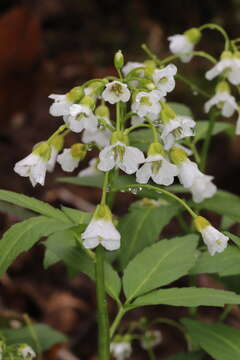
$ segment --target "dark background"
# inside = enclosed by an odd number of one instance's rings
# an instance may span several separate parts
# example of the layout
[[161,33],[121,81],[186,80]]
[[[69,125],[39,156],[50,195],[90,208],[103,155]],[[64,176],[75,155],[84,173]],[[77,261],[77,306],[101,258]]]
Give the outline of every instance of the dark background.
[[[62,93],[91,78],[114,74],[113,55],[119,48],[123,51],[126,60],[141,61],[146,57],[140,47],[144,42],[161,57],[165,57],[168,53],[167,37],[176,33],[180,33],[193,26],[198,26],[207,22],[215,22],[223,26],[231,37],[239,37],[240,9],[240,0],[221,1],[217,0],[154,1],[140,0],[127,1],[101,0],[57,0],[13,1],[1,0],[0,5],[0,187],[30,195],[49,201],[54,205],[61,203],[74,207],[82,206],[82,198],[88,202],[83,206],[90,206],[98,201],[100,192],[71,186],[64,187],[55,183],[55,177],[63,175],[58,166],[54,174],[47,177],[45,187],[32,188],[28,180],[20,177],[13,172],[13,167],[16,162],[30,153],[33,145],[50,135],[60,125],[60,119],[49,117],[48,110],[50,103],[48,96],[51,92]],[[2,282],[2,294],[0,302],[0,310],[10,309],[20,312],[28,312],[34,320],[46,322],[71,336],[71,345],[75,353],[83,359],[94,359],[96,334],[94,289],[82,275],[68,282],[63,266],[56,266],[46,272],[42,271],[42,246],[37,246],[30,253],[20,256]],[[239,171],[240,153],[239,138],[229,140],[227,136],[221,134],[213,141],[208,164],[208,172],[216,177],[216,185],[240,195],[239,184],[240,176]],[[179,83],[169,99],[185,103],[191,107],[197,120],[205,119],[202,111],[204,100]],[[182,337],[167,327],[163,327],[164,341],[159,351],[159,356],[165,356],[184,348]],[[209,65],[205,60],[197,58],[187,65],[178,64],[181,71],[204,86],[209,86],[202,78]],[[223,46],[221,35],[213,31],[206,31],[198,47],[218,56]],[[4,230],[18,219],[0,212],[0,229]],[[126,198],[120,197],[116,211],[122,214],[127,208]],[[175,310],[163,308],[172,316],[178,317],[186,314],[184,309]],[[143,310],[149,316],[155,316],[152,310]],[[146,359],[145,355],[139,353],[135,359]],[[68,146],[74,141],[74,136],[70,136]],[[50,358],[54,358],[55,354],[51,353]],[[131,316],[140,316],[137,312]]]

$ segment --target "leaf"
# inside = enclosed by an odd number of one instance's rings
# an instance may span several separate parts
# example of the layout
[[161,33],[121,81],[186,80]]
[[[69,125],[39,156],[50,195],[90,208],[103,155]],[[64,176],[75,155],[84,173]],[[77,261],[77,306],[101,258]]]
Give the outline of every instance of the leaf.
[[205,209],[210,210],[219,214],[227,216],[238,221],[240,220],[240,197],[225,191],[219,190],[212,198],[208,199],[197,205],[198,209]]
[[[89,258],[83,250],[78,246],[73,245],[73,239],[68,244],[67,237],[64,242],[58,236],[58,234],[54,234],[45,243],[46,248],[57,256],[59,260],[63,261],[71,270],[71,272],[77,274],[81,272],[85,273],[88,276],[95,282],[95,269],[93,261]],[[105,273],[106,289],[109,295],[117,301],[121,288],[121,282],[119,277],[116,271],[112,267],[109,263],[105,262]]]
[[186,116],[193,117],[193,116],[192,112],[190,108],[184,104],[175,102],[169,102],[169,104],[173,109],[176,113],[178,115],[182,116]]
[[2,190],[0,190],[0,200],[2,200],[12,204],[20,206],[41,214],[46,216],[61,220],[66,222],[68,220],[67,219],[63,213],[58,209],[56,209],[47,203],[41,201],[34,198],[30,197],[10,191]]
[[69,207],[62,206],[61,208],[62,210],[71,221],[76,224],[87,224],[89,223],[92,216],[92,213],[81,211],[76,209],[68,208]]
[[154,289],[168,284],[174,281],[180,277],[186,274],[193,265],[195,261],[195,252],[198,241],[198,235],[188,235],[183,237],[177,237],[170,240],[163,240],[145,249],[132,260],[127,267],[124,273],[123,284],[125,294],[129,302],[136,297]]
[[190,271],[191,274],[208,273],[217,273],[221,276],[226,276],[240,274],[240,249],[234,246],[229,245],[222,253],[218,253],[212,256],[207,251],[202,253],[198,258],[194,266]]
[[120,262],[121,268],[125,268],[126,266],[133,257],[147,246],[152,245],[158,238],[164,227],[169,223],[173,216],[175,216],[179,208],[177,204],[170,203],[164,200],[152,201],[153,200],[144,199],[144,200],[136,202],[130,208],[130,212],[119,221],[119,230],[121,234],[121,239]]
[[[43,324],[31,324],[32,329],[36,334],[41,350],[41,351],[45,351],[49,349],[54,345],[58,343],[66,342],[68,338],[61,333],[47,325]],[[7,329],[1,328],[0,333],[6,340],[7,344],[9,345],[25,343],[29,345],[36,351],[38,350],[36,347],[36,343],[32,336],[31,329],[27,326],[16,329]]]
[[228,229],[235,224],[236,221],[234,220],[236,219],[232,219],[226,216],[222,216],[220,228],[223,230],[227,230]]
[[4,274],[7,269],[19,254],[30,249],[41,237],[46,236],[54,232],[65,229],[72,225],[69,223],[60,222],[59,220],[54,219],[43,216],[37,216],[21,222],[14,225],[4,234],[0,242],[0,251],[1,255],[0,260],[0,277]]
[[189,287],[187,288],[180,288],[162,289],[153,291],[136,299],[130,306],[135,308],[136,307],[144,306],[149,305],[160,305],[183,306],[191,307],[204,306],[223,306],[226,304],[240,304],[240,296],[234,293],[229,291],[219,290],[207,288],[201,288]]
[[37,215],[35,213],[25,209],[20,208],[14,205],[8,203],[4,201],[0,201],[0,211],[7,214],[12,215],[21,220],[24,220]]
[[130,145],[139,148],[141,151],[146,152],[147,152],[149,146],[153,141],[153,134],[151,130],[149,129],[140,129],[130,133],[129,136]]
[[236,329],[226,325],[222,324],[208,324],[199,322],[194,320],[186,319],[181,319],[182,322],[187,329],[194,342],[198,344],[210,355],[217,360],[227,360],[240,359],[240,331]]
[[[209,123],[209,121],[199,121],[196,123],[195,130],[195,135],[193,139],[193,143],[195,143],[195,144],[200,140],[204,139],[206,135],[208,129]],[[232,124],[224,122],[216,122],[213,129],[212,135],[216,135],[219,133],[226,131],[232,131],[234,134],[234,128]]]
[[197,352],[181,353],[177,354],[167,358],[166,360],[199,360],[203,359],[203,353],[198,351]]
[[239,249],[240,247],[240,237],[237,236],[227,231],[225,231],[224,234],[228,236],[237,246]]

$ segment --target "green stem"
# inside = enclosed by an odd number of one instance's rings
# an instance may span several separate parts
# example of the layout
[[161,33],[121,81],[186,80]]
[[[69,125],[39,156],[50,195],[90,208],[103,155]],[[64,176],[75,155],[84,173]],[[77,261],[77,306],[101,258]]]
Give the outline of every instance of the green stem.
[[219,321],[222,322],[223,322],[231,311],[232,309],[235,305],[229,304],[228,304],[225,308],[223,312],[221,314],[219,318]]
[[119,101],[116,105],[116,130],[119,131],[121,130],[121,105]]
[[96,250],[96,261],[95,265],[96,285],[97,298],[98,318],[98,344],[99,360],[108,360],[110,356],[109,345],[109,326],[108,315],[107,302],[105,290],[104,275],[104,251],[103,246],[99,245]]
[[176,78],[187,85],[194,91],[195,91],[203,96],[207,98],[211,98],[211,95],[204,90],[199,87],[194,83],[190,80],[184,76],[180,74],[176,74]]
[[130,185],[120,187],[113,190],[115,191],[132,189],[136,189],[141,188],[139,189],[145,188],[149,190],[155,191],[155,192],[164,194],[172,198],[178,202],[188,211],[190,215],[194,218],[198,216],[187,204],[184,200],[181,199],[177,196],[176,195],[161,188],[157,187],[147,184],[128,184]]
[[143,124],[145,123],[141,124],[134,125],[129,128],[125,130],[125,134],[127,135],[131,132],[138,128],[144,127],[151,128],[152,128],[152,126],[148,124]]
[[156,360],[156,358],[152,348],[151,347],[147,349],[148,355],[150,360]]
[[108,188],[109,176],[109,172],[105,172],[103,185],[102,190],[101,204],[106,204],[106,199]]
[[205,170],[207,158],[208,152],[210,146],[211,138],[215,123],[216,117],[216,113],[214,110],[210,112],[210,118],[209,122],[206,136],[203,144],[201,158],[200,166],[200,170],[203,171]]
[[38,336],[33,326],[32,327],[32,322],[28,314],[23,314],[23,318],[26,323],[26,324],[28,328],[32,338],[34,342],[36,347],[38,360],[41,360],[42,358],[41,351],[42,353],[41,345],[39,341]]
[[216,30],[220,32],[224,38],[225,42],[225,50],[229,50],[230,46],[230,41],[228,36],[225,30],[220,26],[216,24],[208,23],[199,27],[200,32],[201,31],[207,29]]
[[174,55],[170,56],[162,60],[158,60],[158,63],[160,66],[170,62],[173,60],[177,59],[185,55],[193,55],[199,57],[205,58],[206,59],[215,65],[217,62],[217,60],[211,55],[203,51],[193,51],[185,53],[181,53]]
[[[56,136],[63,132],[67,127],[67,125],[65,124],[63,125],[62,125],[49,137],[47,141],[48,143]],[[63,135],[64,135],[67,133],[65,132]]]
[[112,337],[113,337],[120,322],[122,318],[125,314],[126,310],[122,307],[120,307],[118,312],[110,328],[110,339],[112,339]]

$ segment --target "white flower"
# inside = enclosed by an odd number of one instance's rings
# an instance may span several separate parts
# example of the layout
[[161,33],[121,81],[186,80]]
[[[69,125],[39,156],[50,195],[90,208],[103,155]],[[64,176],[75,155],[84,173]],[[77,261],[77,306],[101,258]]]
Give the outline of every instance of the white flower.
[[240,83],[240,59],[236,58],[225,58],[221,60],[213,67],[213,68],[206,73],[206,79],[211,80],[220,74],[224,72],[224,74],[232,85],[239,85]]
[[47,160],[46,160],[37,154],[33,153],[27,156],[27,157],[16,163],[14,167],[14,171],[21,176],[25,177],[29,177],[30,181],[34,187],[37,183],[44,185],[46,172],[47,170]]
[[217,229],[210,225],[208,225],[201,230],[201,232],[203,239],[204,243],[207,245],[210,255],[213,255],[218,252],[219,253],[223,252],[227,245],[229,238],[217,230]]
[[22,344],[24,345],[20,345],[20,347],[18,349],[18,353],[22,358],[30,360],[34,358],[35,356],[36,358],[36,354],[32,348],[28,345]]
[[162,335],[161,331],[157,330],[148,330],[144,335],[144,336],[141,340],[141,345],[143,349],[147,350],[156,346],[162,342]]
[[206,113],[209,112],[212,107],[216,105],[217,106],[221,109],[221,114],[226,117],[230,117],[232,116],[234,112],[238,107],[235,98],[227,92],[217,92],[211,99],[205,103],[204,108]]
[[141,117],[148,116],[149,114],[158,115],[161,109],[161,106],[159,102],[160,98],[158,91],[152,91],[150,92],[139,92],[136,96],[134,101],[132,105],[132,111]]
[[213,177],[211,176],[205,175],[200,172],[199,171],[200,174],[195,177],[193,182],[190,188],[190,190],[193,196],[193,201],[197,203],[201,202],[205,199],[210,198],[216,193],[217,189],[215,185],[212,182]]
[[57,158],[59,151],[53,146],[51,146],[51,154],[50,158],[47,163],[47,171],[49,172],[53,172],[53,170],[54,170],[57,159]]
[[[127,62],[125,66],[122,68],[122,72],[125,77],[126,77],[127,74],[131,71],[137,68],[141,67],[145,67],[145,64],[137,62]],[[140,68],[138,72],[138,76],[143,77],[144,75],[144,71],[141,69]]]
[[[90,130],[85,130],[83,133],[82,139],[83,143],[89,143],[94,142],[101,147],[105,147],[105,146],[109,145],[109,143],[111,135],[111,131],[107,128],[101,125],[95,130],[94,131]],[[111,125],[111,123],[108,117],[102,117],[98,119],[100,119],[104,120],[107,124]]]
[[177,166],[172,164],[161,155],[159,154],[155,154],[157,155],[151,155],[146,158],[145,163],[137,172],[136,174],[136,178],[137,182],[144,184],[148,182],[150,178],[151,177],[154,182],[160,185],[163,185],[168,186],[174,182],[174,176],[178,176],[178,170]]
[[[168,37],[169,42],[170,40],[170,46],[169,44],[170,50],[173,54],[178,54],[192,52],[194,48],[194,44],[191,42],[189,40],[187,36],[182,34],[178,34]],[[193,55],[183,55],[179,58],[183,61],[181,62],[188,62],[192,59]]]
[[70,129],[74,132],[78,133],[85,129],[92,131],[96,131],[98,122],[91,109],[87,106],[79,104],[73,104],[72,106],[71,104],[69,111],[69,115],[63,117],[65,122],[67,123]]
[[196,125],[195,121],[191,118],[187,116],[177,116],[176,118],[172,119],[166,124],[162,125],[163,130],[161,135],[161,139],[163,140],[165,149],[168,150],[173,146],[176,140],[179,140],[194,135],[193,129]]
[[127,102],[130,98],[131,94],[126,84],[123,83],[118,81],[113,81],[109,83],[108,83],[105,88],[102,94],[102,98],[112,104],[114,104],[120,101],[125,102]]
[[93,218],[87,227],[85,231],[81,236],[83,240],[83,247],[92,249],[96,247],[100,244],[106,249],[111,251],[116,250],[120,248],[120,234],[117,230],[113,224],[111,220],[106,220],[102,218],[95,219]]
[[155,69],[153,73],[153,80],[157,88],[161,91],[161,95],[164,96],[169,92],[171,92],[175,87],[175,81],[174,77],[177,73],[177,69],[175,65],[173,64],[169,64],[165,68],[158,70],[160,69]]
[[74,157],[73,157],[72,153],[71,148],[67,149],[64,149],[63,153],[62,153],[57,157],[57,161],[61,166],[63,170],[67,172],[71,172],[76,168],[77,168],[79,164],[80,158]]
[[137,116],[139,115],[135,115],[131,117],[131,124],[132,126],[141,124],[145,122],[145,118],[143,117]]
[[130,146],[126,146],[125,144],[118,141],[114,144],[106,147],[101,151],[99,155],[100,161],[98,165],[98,169],[102,171],[109,171],[115,167],[119,168],[128,174],[132,174],[136,172],[138,168],[139,164],[144,163],[144,154],[138,149],[134,147]]
[[68,99],[66,95],[51,94],[49,97],[50,99],[54,99],[54,100],[53,104],[50,107],[49,111],[52,116],[64,116],[69,114],[69,109],[72,104]]
[[120,342],[116,343],[111,343],[110,346],[110,350],[112,354],[115,358],[117,360],[124,360],[130,357],[130,356],[132,352],[132,348],[130,343],[128,342]]
[[240,135],[240,111],[238,114],[237,124],[236,122],[236,127],[235,131],[236,135]]
[[79,172],[78,177],[91,176],[99,174],[101,172],[97,169],[98,159],[99,158],[94,158],[89,161],[89,165],[88,167],[84,169]]
[[202,174],[198,168],[197,164],[187,158],[185,158],[187,159],[181,162],[177,165],[178,167],[179,173],[178,175],[180,183],[186,188],[190,188],[192,186],[195,179]]

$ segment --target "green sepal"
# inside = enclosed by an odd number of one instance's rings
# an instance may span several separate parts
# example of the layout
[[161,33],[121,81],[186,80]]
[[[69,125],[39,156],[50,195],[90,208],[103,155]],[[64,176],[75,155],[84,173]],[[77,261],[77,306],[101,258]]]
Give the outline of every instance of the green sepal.
[[201,216],[197,216],[193,221],[194,225],[197,230],[197,231],[201,233],[206,227],[210,225],[209,221],[205,218]]
[[149,147],[148,152],[148,156],[161,155],[163,156],[164,154],[164,150],[162,144],[158,142],[156,142],[152,143]]
[[184,32],[184,34],[187,38],[192,44],[196,44],[200,41],[201,37],[201,31],[197,28],[192,28]]
[[174,146],[170,151],[169,153],[171,161],[177,166],[188,159],[187,153],[182,149],[178,147]]
[[84,159],[87,153],[87,145],[79,143],[78,143],[71,145],[71,153],[72,157],[77,159],[82,160]]
[[82,86],[78,86],[73,88],[66,94],[68,100],[73,103],[76,103],[80,101],[80,100],[84,95],[84,91]]
[[46,161],[48,161],[50,159],[51,153],[51,149],[48,143],[49,142],[44,141],[39,144],[35,145],[33,149],[33,154],[35,154],[39,156]]

